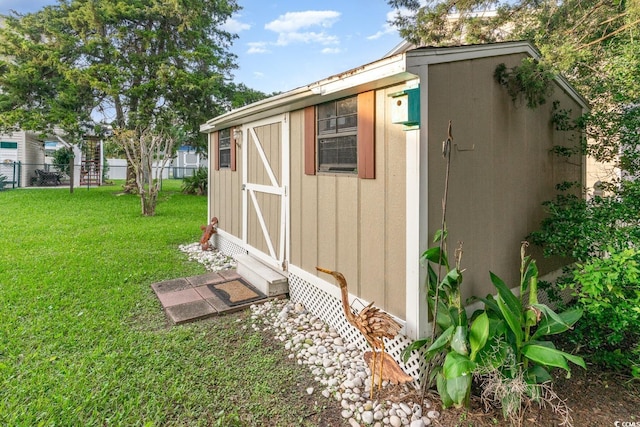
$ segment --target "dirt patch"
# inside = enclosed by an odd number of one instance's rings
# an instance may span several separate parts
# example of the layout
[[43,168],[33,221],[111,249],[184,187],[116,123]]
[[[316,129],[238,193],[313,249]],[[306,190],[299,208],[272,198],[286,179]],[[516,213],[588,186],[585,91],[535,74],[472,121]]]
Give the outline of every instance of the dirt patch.
[[[633,427],[640,426],[640,384],[612,372],[601,372],[596,367],[586,371],[575,367],[571,379],[566,379],[563,371],[555,372],[553,390],[568,404],[573,420],[573,426],[604,426]],[[453,409],[442,410],[441,407],[436,408],[442,413],[435,426],[461,426],[486,427],[507,424],[502,415],[500,410],[494,409],[486,411],[479,398],[474,396],[471,402],[471,408],[467,410]],[[562,421],[548,406],[541,408],[535,404],[525,412],[522,425],[527,427],[542,426],[560,426]],[[430,401],[440,402],[436,394],[430,394]]]

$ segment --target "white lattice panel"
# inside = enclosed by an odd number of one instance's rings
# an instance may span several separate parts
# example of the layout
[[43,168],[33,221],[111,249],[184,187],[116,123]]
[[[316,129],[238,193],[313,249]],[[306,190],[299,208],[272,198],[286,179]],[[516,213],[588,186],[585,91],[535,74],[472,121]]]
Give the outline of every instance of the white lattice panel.
[[222,236],[218,234],[214,234],[210,240],[215,248],[221,252],[228,256],[232,256],[238,254],[247,254],[246,250],[240,246],[226,239]]
[[[355,343],[361,350],[369,350],[368,345],[359,331],[348,322],[344,314],[342,305],[340,300],[294,274],[289,273],[289,287],[291,300],[302,304],[312,313],[336,330],[347,343]],[[413,354],[406,364],[402,362],[401,353],[412,341],[402,335],[398,335],[393,341],[385,340],[385,351],[396,360],[406,373],[417,379],[422,379],[421,377],[426,368],[422,355]]]

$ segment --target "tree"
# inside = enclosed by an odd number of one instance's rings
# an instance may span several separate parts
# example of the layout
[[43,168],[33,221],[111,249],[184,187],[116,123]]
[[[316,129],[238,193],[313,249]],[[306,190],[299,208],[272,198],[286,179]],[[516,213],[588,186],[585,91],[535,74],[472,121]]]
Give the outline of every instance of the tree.
[[418,45],[446,45],[464,43],[484,43],[508,40],[529,40],[541,51],[543,60],[553,65],[557,71],[562,72],[590,102],[596,104],[625,102],[640,97],[640,81],[636,78],[640,72],[640,45],[637,39],[640,32],[640,2],[629,0],[520,0],[504,3],[496,1],[466,0],[454,0],[432,1],[423,6],[416,0],[387,0],[391,6],[410,10],[408,14],[397,14],[393,22],[399,29],[401,36]]
[[[184,139],[192,145],[202,144],[203,138],[198,132],[200,123],[225,111],[228,105],[230,71],[235,68],[235,57],[228,50],[235,36],[219,28],[240,7],[233,0],[60,0],[57,5],[48,6],[33,14],[7,16],[0,34],[0,77],[0,128],[21,128],[45,132],[57,127],[78,138],[88,131],[99,134],[111,128],[118,142],[133,155],[128,157],[135,173],[145,173],[147,165],[155,159],[165,160],[176,145],[176,133],[168,131],[172,126],[184,129]],[[154,215],[157,189],[144,177],[135,176],[144,215]]]

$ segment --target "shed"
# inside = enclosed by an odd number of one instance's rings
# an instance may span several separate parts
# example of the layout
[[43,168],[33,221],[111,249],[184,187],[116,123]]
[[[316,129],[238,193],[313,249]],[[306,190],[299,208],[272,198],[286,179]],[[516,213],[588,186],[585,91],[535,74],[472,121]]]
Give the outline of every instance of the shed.
[[[342,272],[348,280],[350,297],[375,304],[400,320],[403,334],[387,345],[387,351],[397,359],[408,342],[429,334],[425,285],[426,270],[419,260],[441,225],[446,162],[441,154],[450,120],[453,128],[447,218],[450,249],[459,241],[465,242],[462,266],[465,270],[463,297],[493,293],[489,269],[514,287],[518,286],[520,244],[544,217],[543,201],[554,198],[557,182],[584,181],[584,161],[568,161],[551,153],[555,145],[570,145],[571,134],[556,130],[551,120],[554,101],[576,118],[588,107],[584,100],[561,76],[555,79],[550,101],[533,110],[514,101],[493,77],[497,65],[516,66],[526,57],[538,58],[537,50],[527,42],[508,42],[492,44],[436,48],[417,48],[395,53],[372,63],[269,98],[213,118],[200,127],[209,137],[209,217],[218,216],[219,226],[214,243],[223,252],[256,259],[287,278],[290,297],[336,328],[347,339],[364,343],[343,317],[337,288],[331,277],[317,274],[316,265]],[[552,273],[560,265],[538,257],[541,274]],[[413,360],[403,367],[416,378],[420,362]]]
[[5,134],[0,134],[0,173],[13,182],[12,187],[31,185],[30,178],[35,175],[35,170],[43,168],[45,161],[44,143],[35,133],[24,131],[17,131]]

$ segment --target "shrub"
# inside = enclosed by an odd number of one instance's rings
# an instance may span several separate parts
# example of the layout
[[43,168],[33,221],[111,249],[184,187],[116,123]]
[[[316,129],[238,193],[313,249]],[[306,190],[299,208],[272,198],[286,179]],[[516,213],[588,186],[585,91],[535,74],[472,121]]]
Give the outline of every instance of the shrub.
[[74,156],[72,149],[62,148],[53,152],[53,165],[61,172],[65,173],[66,175],[70,175],[70,163]]
[[571,335],[570,340],[587,351],[591,360],[595,363],[618,370],[626,370],[640,378],[640,307],[640,250],[629,248],[621,251],[613,251],[603,258],[592,258],[585,263],[577,264],[573,274],[574,281],[570,285],[577,304],[584,312],[584,320]]
[[182,192],[186,194],[204,195],[207,193],[208,183],[208,169],[201,167],[195,170],[193,176],[183,177]]

